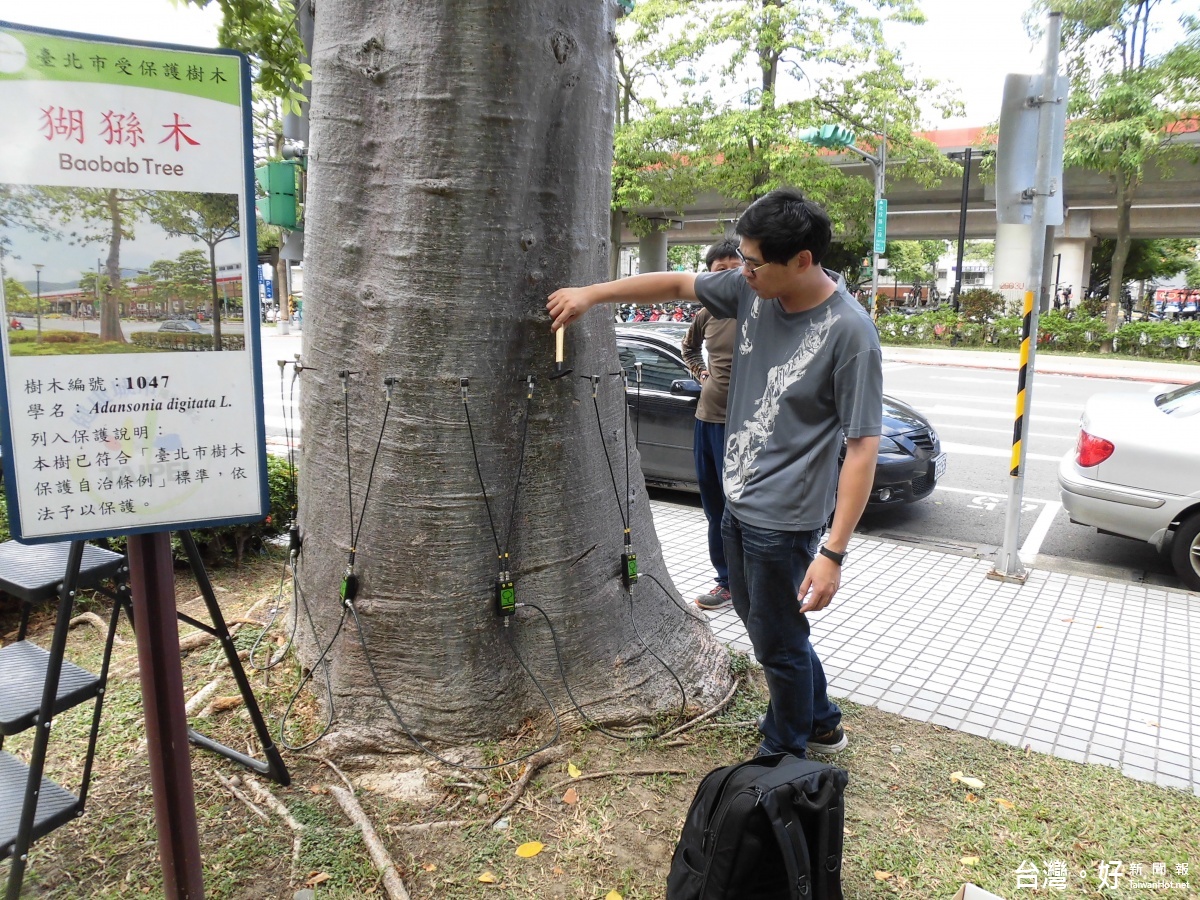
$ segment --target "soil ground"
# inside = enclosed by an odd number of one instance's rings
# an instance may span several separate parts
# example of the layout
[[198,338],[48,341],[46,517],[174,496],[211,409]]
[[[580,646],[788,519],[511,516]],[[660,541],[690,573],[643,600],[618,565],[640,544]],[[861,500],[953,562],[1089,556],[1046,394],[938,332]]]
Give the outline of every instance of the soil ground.
[[[845,703],[850,748],[835,759],[848,773],[843,887],[847,898],[899,896],[949,899],[968,880],[1009,899],[1031,892],[1016,870],[1037,867],[1042,896],[1197,897],[1200,867],[1200,802],[1193,796],[1126,779],[1113,769],[1076,764]],[[712,720],[665,741],[616,741],[591,730],[563,734],[561,759],[537,770],[529,786],[495,828],[488,824],[514,792],[521,764],[482,773],[448,769],[414,753],[331,758],[356,785],[358,798],[395,862],[411,898],[662,898],[676,840],[697,784],[710,769],[751,757],[757,742],[753,720],[766,704],[761,678],[743,657],[734,659],[744,685],[729,706]],[[255,791],[244,769],[198,749],[192,755],[207,897],[231,900],[288,900],[307,886],[321,899],[387,896],[360,834],[343,813],[329,790],[343,782],[319,757],[333,746],[327,741],[285,757],[294,781],[285,789],[258,779],[301,828],[298,833]],[[123,898],[163,896],[132,632],[123,624],[105,711],[96,769],[85,816],[35,844],[23,896],[34,898]],[[212,572],[228,620],[265,621],[280,587],[282,557],[267,555]],[[257,751],[247,715],[228,676],[192,721],[199,730],[234,747]],[[52,742],[51,775],[76,787],[91,708],[58,717]],[[290,657],[268,673],[252,673],[252,682],[274,730],[300,677]],[[225,670],[214,644],[184,654],[185,688],[190,698]],[[531,723],[521,735],[471,751],[489,762],[515,757],[545,741],[546,733]],[[94,667],[102,644],[99,632],[85,623],[71,633],[72,659]],[[316,734],[323,721],[311,687],[294,713],[297,733]],[[180,607],[202,618],[204,608],[189,572],[176,570]],[[0,599],[0,636],[12,641],[16,626],[15,608]],[[1134,866],[1142,867],[1141,881],[1188,882],[1188,888],[1136,888]],[[51,621],[41,612],[34,617],[32,638],[44,644]],[[261,629],[243,624],[236,643],[248,651]],[[1064,889],[1044,885],[1046,872],[1064,870]],[[29,737],[6,740],[5,749],[23,756]],[[535,840],[544,847],[530,858],[517,856],[517,848]],[[277,647],[286,632],[279,623],[269,632]],[[239,789],[255,807],[233,795],[220,777]],[[983,787],[967,785],[954,774],[981,780]],[[86,601],[96,613],[107,614],[100,602]],[[436,822],[468,822],[443,829]]]

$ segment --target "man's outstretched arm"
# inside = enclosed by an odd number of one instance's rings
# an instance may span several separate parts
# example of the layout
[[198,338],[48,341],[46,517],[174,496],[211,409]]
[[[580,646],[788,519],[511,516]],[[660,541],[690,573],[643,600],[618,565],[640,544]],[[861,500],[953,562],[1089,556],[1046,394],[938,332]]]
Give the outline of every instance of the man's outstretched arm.
[[656,272],[575,288],[560,288],[548,297],[547,309],[552,319],[552,330],[557,330],[572,323],[591,307],[601,303],[629,303],[640,305],[681,300],[697,301],[694,284],[696,275],[692,273],[670,272]]

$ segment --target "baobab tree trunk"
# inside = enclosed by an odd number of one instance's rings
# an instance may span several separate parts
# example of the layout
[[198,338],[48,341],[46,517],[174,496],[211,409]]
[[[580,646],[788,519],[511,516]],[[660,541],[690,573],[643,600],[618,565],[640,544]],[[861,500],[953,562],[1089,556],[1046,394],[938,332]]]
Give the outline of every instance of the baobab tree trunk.
[[[342,615],[338,592],[353,542],[366,646],[393,704],[418,735],[456,741],[500,736],[526,718],[547,721],[546,704],[513,654],[492,598],[498,557],[475,466],[459,382],[466,376],[475,443],[500,543],[511,549],[518,601],[538,604],[555,625],[570,688],[591,717],[607,723],[635,723],[678,706],[681,699],[673,677],[637,639],[633,616],[647,642],[681,678],[690,703],[706,703],[729,686],[726,654],[701,621],[643,576],[628,602],[619,577],[626,488],[624,438],[627,419],[610,309],[594,309],[566,335],[569,376],[556,380],[545,298],[556,287],[602,280],[608,270],[614,4],[573,0],[440,0],[385,4],[366,0],[327,0],[317,5],[307,228],[303,393],[304,451],[301,469],[302,590],[315,616],[318,639],[306,634],[301,656],[311,666]],[[375,687],[351,621],[329,653],[340,730],[371,735],[396,726]],[[521,608],[507,635],[561,712],[571,713],[546,623],[532,608]],[[633,449],[630,525],[640,567],[669,586]],[[361,530],[352,542],[384,413],[384,377],[398,378]],[[349,509],[341,370],[348,370],[351,513]],[[591,374],[598,374],[599,426],[592,404]],[[527,406],[526,375],[538,378]],[[604,456],[611,456],[620,503]]]

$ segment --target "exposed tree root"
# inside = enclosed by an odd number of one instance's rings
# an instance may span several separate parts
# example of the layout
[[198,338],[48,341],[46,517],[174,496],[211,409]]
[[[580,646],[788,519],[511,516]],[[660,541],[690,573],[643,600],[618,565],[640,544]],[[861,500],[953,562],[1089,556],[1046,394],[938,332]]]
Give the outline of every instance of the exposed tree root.
[[397,833],[419,834],[438,830],[459,829],[476,825],[486,824],[485,820],[451,820],[402,825],[387,825],[388,832]]
[[602,778],[620,776],[629,776],[634,777],[664,774],[685,775],[690,774],[689,770],[669,768],[661,769],[640,769],[618,770],[597,773],[585,774],[556,783],[543,790],[542,795],[552,793],[558,789],[584,781]]
[[[84,612],[72,618],[69,623],[69,627],[72,629],[82,624],[90,624],[102,635],[107,636],[108,628],[108,624],[95,613],[91,612]],[[114,635],[114,644],[125,644],[126,642],[118,635]]]
[[228,779],[217,772],[216,776],[221,785],[233,796],[240,801],[255,815],[264,821],[270,822],[270,817],[260,808],[255,804],[236,786]]
[[489,826],[494,825],[517,803],[534,775],[539,769],[553,762],[562,761],[566,755],[566,749],[561,746],[555,746],[534,754],[525,761],[526,770],[515,784],[513,790],[508,799],[498,812],[493,815],[488,821]]
[[244,782],[258,800],[268,807],[286,822],[293,833],[293,850],[289,881],[294,883],[297,878],[302,836],[305,826],[296,820],[285,805],[268,790],[253,778],[247,777]]
[[660,739],[667,738],[682,732],[717,714],[731,702],[741,684],[741,679],[737,678],[728,693],[718,704],[699,716],[675,728],[660,735]]
[[373,863],[382,876],[383,884],[390,900],[411,900],[400,878],[394,862],[379,837],[372,823],[354,797],[351,791],[335,785],[330,785],[329,790],[350,820],[359,828]]
[[215,693],[224,679],[224,676],[218,676],[202,688],[185,703],[185,711],[188,716],[194,715],[196,712],[204,707],[208,701]]

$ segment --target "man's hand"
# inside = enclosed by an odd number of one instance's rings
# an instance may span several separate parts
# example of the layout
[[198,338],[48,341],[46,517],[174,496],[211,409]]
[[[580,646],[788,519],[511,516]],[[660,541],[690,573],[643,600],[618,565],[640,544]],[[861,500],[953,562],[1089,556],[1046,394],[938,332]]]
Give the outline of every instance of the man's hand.
[[798,601],[801,605],[800,612],[805,613],[823,610],[830,604],[840,585],[841,567],[832,560],[822,555],[818,554],[810,564],[797,596]]
[[552,331],[556,331],[572,323],[595,304],[595,300],[591,299],[591,293],[588,288],[563,288],[555,291],[549,297],[546,307],[552,319]]

